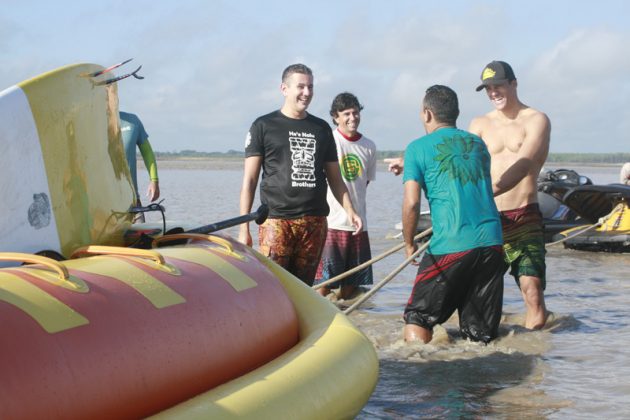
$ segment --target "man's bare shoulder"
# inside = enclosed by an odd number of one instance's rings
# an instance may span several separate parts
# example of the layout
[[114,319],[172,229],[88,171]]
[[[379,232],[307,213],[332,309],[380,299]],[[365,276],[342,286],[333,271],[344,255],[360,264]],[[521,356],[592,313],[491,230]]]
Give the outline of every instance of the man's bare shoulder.
[[538,124],[549,125],[550,123],[549,117],[543,112],[531,107],[527,107],[522,111],[522,116],[524,120],[533,122]]
[[497,117],[493,114],[497,114],[495,110],[494,110],[486,114],[473,118],[469,126],[468,130],[472,133],[480,136],[487,127],[492,124],[492,121]]

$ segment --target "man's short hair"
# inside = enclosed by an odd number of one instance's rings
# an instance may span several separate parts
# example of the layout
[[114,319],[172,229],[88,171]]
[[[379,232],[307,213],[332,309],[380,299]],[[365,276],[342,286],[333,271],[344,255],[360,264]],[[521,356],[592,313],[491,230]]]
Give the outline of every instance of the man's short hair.
[[311,76],[313,75],[312,70],[304,64],[297,63],[299,64],[294,64],[290,65],[283,71],[282,76],[282,83],[286,83],[286,82],[291,75],[295,73],[304,74]]
[[431,111],[438,122],[455,125],[459,115],[459,111],[457,94],[449,87],[441,85],[433,85],[426,90],[425,96],[423,102],[423,106]]
[[337,116],[338,113],[347,109],[355,108],[361,111],[363,108],[358,99],[354,94],[348,92],[344,92],[337,95],[334,99],[331,106],[330,113],[334,124],[337,125],[336,121],[334,120]]

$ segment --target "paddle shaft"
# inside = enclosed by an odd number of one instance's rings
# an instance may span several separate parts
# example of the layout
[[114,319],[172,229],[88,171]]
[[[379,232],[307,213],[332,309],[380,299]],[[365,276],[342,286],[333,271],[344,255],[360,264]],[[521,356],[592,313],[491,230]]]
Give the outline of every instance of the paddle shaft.
[[254,212],[229,219],[189,230],[188,233],[195,233],[206,234],[231,227],[248,222],[254,221],[258,224],[262,224],[267,219],[268,213],[268,207],[263,204]]
[[[313,286],[313,289],[316,290],[323,287],[347,277],[390,255],[396,252],[404,247],[405,243],[404,242],[395,246],[389,250],[353,268],[330,279]],[[414,237],[414,241],[416,241],[431,234],[432,232],[432,226],[424,231],[418,234]]]
[[430,242],[427,242],[419,248],[401,264],[387,276],[383,280],[373,287],[367,292],[358,300],[344,311],[344,314],[348,315],[374,294],[392,279],[401,271],[414,260],[417,256],[428,248]]

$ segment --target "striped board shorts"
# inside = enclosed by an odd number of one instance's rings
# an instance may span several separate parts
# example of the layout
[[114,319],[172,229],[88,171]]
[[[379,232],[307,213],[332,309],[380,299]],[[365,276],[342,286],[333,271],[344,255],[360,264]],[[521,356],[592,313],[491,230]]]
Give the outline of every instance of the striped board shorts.
[[503,232],[505,258],[510,267],[510,273],[520,286],[519,280],[520,276],[530,276],[540,278],[543,291],[546,285],[545,276],[546,269],[545,256],[546,252],[543,231],[542,216],[537,203],[532,203],[517,209],[500,212]]
[[[371,255],[369,237],[366,231],[353,235],[354,232],[334,229],[328,229],[326,240],[319,265],[317,271],[315,284],[328,280],[341,274],[371,259]],[[372,266],[369,266],[337,282],[328,285],[329,288],[337,288],[343,285],[361,286],[373,284],[373,273]]]

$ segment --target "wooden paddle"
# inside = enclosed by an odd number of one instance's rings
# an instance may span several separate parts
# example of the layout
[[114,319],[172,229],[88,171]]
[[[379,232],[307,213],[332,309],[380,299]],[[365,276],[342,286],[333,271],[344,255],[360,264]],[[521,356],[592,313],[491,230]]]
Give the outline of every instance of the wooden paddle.
[[400,265],[387,276],[376,285],[367,292],[358,300],[344,311],[343,313],[347,315],[349,314],[357,308],[370,297],[397,275],[401,271],[408,265],[414,261],[417,256],[428,248],[430,242],[427,242],[420,247]]
[[[405,245],[404,241],[381,254],[353,268],[330,279],[313,286],[313,289],[316,290],[323,287],[347,277],[392,254],[403,248]],[[417,241],[423,238],[432,234],[432,226],[424,231],[418,234],[414,237],[414,241]]]

